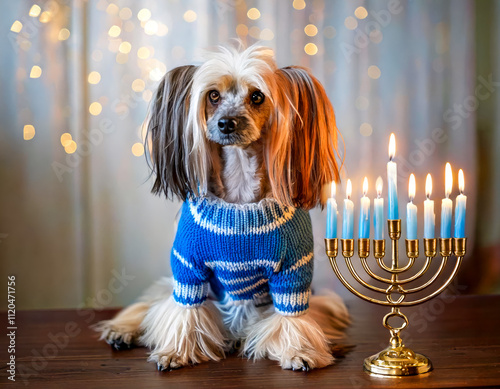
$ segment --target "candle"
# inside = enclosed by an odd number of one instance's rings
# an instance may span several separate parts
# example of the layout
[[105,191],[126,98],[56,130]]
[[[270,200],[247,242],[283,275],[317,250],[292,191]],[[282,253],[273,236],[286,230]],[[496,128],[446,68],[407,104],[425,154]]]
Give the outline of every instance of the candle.
[[426,199],[424,202],[424,239],[435,239],[435,222],[434,201],[429,199],[432,193],[432,179],[430,174],[427,174],[425,189],[426,193]]
[[413,202],[415,196],[416,188],[415,177],[412,173],[409,180],[409,202],[407,205],[407,239],[412,240],[417,239],[417,206]]
[[382,195],[383,181],[381,177],[378,177],[376,183],[377,198],[374,201],[374,239],[379,240],[384,239],[384,222],[383,218],[384,206],[384,199],[380,196]]
[[331,182],[331,195],[329,199],[328,197],[327,204],[327,215],[326,238],[328,239],[333,239],[337,237],[337,203],[335,198],[336,192],[336,186],[335,182]]
[[464,177],[463,170],[460,168],[458,177],[460,194],[456,197],[455,220],[454,238],[465,238],[465,230],[466,208],[466,204],[467,196],[463,195],[464,187]]
[[453,178],[451,169],[451,165],[447,162],[445,172],[445,197],[442,201],[441,212],[441,238],[451,238],[451,230],[452,208],[452,200],[448,198],[452,190]]
[[390,160],[387,165],[388,189],[388,219],[393,220],[399,219],[398,203],[397,190],[397,164],[393,160],[395,153],[396,146],[395,139],[395,135],[391,134],[390,138],[389,147],[389,156]]
[[343,236],[342,234],[343,239],[353,239],[353,212],[354,204],[350,199],[352,192],[352,185],[350,179],[348,179],[346,187],[346,197],[348,197],[344,200],[343,221]]
[[363,196],[360,201],[361,206],[359,224],[359,239],[368,239],[370,236],[370,199],[366,196],[368,189],[368,181],[366,176],[363,182]]

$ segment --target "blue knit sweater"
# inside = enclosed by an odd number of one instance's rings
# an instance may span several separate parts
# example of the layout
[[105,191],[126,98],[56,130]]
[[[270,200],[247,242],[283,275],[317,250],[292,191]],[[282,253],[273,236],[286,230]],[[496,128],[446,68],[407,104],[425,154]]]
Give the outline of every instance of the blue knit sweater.
[[174,300],[181,305],[191,307],[199,306],[206,300],[210,285],[217,298],[238,301],[253,300],[256,305],[272,301],[276,310],[283,315],[302,315],[308,308],[311,281],[313,274],[313,239],[311,221],[308,211],[282,206],[270,199],[265,199],[257,203],[241,205],[227,203],[215,197],[188,198],[184,203],[171,255],[171,263],[174,279]]

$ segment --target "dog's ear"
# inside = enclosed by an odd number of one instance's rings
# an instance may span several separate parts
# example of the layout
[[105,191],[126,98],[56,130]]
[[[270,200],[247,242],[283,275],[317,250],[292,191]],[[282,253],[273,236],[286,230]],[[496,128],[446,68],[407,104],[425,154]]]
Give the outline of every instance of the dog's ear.
[[152,169],[155,179],[152,189],[153,194],[163,194],[168,198],[176,196],[183,201],[188,194],[195,193],[198,188],[192,186],[197,184],[189,180],[188,161],[189,150],[186,150],[186,143],[185,136],[188,112],[188,107],[193,76],[196,70],[196,66],[181,66],[169,71],[160,82],[148,114],[146,145],[148,161]]
[[276,113],[266,141],[266,161],[270,182],[274,197],[283,203],[306,209],[310,209],[316,206],[321,200],[321,195],[324,185],[339,180],[339,171],[336,158],[337,144],[337,130],[333,108],[322,85],[307,69],[299,67],[286,67],[276,71],[277,90],[275,92]]

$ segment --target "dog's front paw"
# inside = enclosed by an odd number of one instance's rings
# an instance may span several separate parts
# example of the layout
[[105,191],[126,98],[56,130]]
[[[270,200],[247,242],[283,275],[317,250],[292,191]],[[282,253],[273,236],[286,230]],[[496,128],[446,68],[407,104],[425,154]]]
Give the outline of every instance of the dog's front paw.
[[283,369],[290,369],[294,371],[306,371],[306,372],[311,370],[310,365],[307,361],[308,360],[301,358],[303,357],[296,356],[289,359],[286,359],[282,360],[281,365]]
[[93,329],[101,333],[100,339],[106,341],[113,349],[118,350],[122,350],[129,349],[133,347],[137,344],[140,333],[138,330],[133,330],[127,329],[122,326],[114,325],[112,319],[107,321],[103,321],[95,325]]
[[160,371],[170,371],[178,369],[190,364],[190,361],[184,359],[175,354],[171,353],[153,352],[150,356],[149,361],[156,362],[157,370]]

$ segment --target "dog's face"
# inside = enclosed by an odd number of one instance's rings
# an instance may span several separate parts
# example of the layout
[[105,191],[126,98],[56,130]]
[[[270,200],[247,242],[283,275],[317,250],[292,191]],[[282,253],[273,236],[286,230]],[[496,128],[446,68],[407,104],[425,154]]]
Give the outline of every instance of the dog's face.
[[206,135],[209,140],[224,146],[227,145],[237,145],[244,146],[260,139],[261,135],[268,125],[272,107],[270,98],[263,93],[258,87],[233,78],[229,76],[221,79],[214,88],[206,91],[206,99],[205,103],[206,111]]

